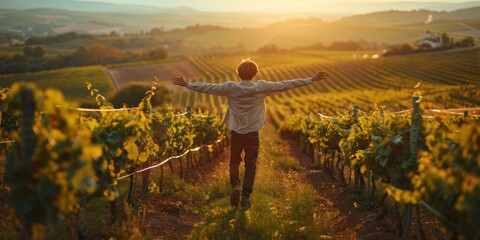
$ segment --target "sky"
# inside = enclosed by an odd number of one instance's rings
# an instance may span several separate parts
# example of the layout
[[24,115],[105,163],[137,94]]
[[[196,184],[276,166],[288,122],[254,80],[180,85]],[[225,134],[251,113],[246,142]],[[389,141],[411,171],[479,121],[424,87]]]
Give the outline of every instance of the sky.
[[[384,3],[391,2],[407,2],[404,0],[134,0],[88,0],[91,1],[98,1],[115,3],[128,4],[151,5],[162,7],[172,7],[187,6],[198,10],[217,11],[230,11],[234,12],[241,11],[306,11],[310,9],[320,9],[323,7],[334,5],[339,5],[340,9],[342,4],[354,2],[380,2]],[[469,0],[409,0],[411,1],[427,3],[430,2],[443,2],[456,3],[468,1]]]

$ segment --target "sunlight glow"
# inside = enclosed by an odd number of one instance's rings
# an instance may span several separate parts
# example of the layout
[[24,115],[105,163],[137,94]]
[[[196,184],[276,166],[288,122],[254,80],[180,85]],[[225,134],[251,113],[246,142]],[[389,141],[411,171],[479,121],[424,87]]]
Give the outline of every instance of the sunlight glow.
[[[264,0],[260,1],[256,0],[229,1],[221,0],[164,0],[160,1],[154,0],[138,0],[134,2],[127,0],[99,0],[99,1],[123,4],[134,4],[149,5],[168,8],[177,7],[190,7],[198,10],[207,11],[249,12],[290,12],[294,11],[311,12],[358,12],[368,8],[375,8],[374,4],[382,4],[388,8],[389,4],[395,4],[395,9],[404,10],[415,9],[422,8],[426,3],[439,4],[438,0],[427,0],[405,1],[400,2],[397,0],[312,0],[299,0],[295,1],[287,0]],[[464,2],[464,0],[445,0],[441,3],[459,3]]]

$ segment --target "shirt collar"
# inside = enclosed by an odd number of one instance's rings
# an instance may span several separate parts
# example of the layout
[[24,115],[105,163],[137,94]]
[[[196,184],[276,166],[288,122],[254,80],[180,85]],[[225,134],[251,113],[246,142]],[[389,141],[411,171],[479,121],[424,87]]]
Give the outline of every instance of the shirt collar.
[[247,85],[251,85],[256,84],[251,80],[242,80],[241,79],[240,84]]

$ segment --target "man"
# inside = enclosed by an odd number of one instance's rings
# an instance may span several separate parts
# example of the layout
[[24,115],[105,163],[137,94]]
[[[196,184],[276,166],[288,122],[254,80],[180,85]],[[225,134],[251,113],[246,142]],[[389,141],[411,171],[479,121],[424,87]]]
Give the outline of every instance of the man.
[[[229,167],[230,171],[230,182],[233,188],[230,201],[232,206],[236,206],[240,203],[243,208],[250,208],[250,202],[249,197],[253,189],[256,170],[256,162],[259,150],[259,136],[258,131],[265,127],[266,113],[265,98],[271,94],[307,85],[311,83],[325,79],[330,76],[324,72],[319,72],[310,78],[291,80],[286,80],[279,82],[273,82],[262,80],[255,82],[251,80],[258,74],[258,67],[256,63],[248,59],[242,61],[238,66],[236,70],[240,82],[229,81],[221,84],[216,84],[197,82],[189,83],[181,76],[172,79],[172,84],[182,86],[194,91],[223,96],[226,96],[228,100],[228,107],[224,121],[226,125],[231,131],[231,150]],[[245,173],[243,183],[243,188],[240,187],[239,170],[239,166],[242,159],[241,154],[243,150],[245,153]]]

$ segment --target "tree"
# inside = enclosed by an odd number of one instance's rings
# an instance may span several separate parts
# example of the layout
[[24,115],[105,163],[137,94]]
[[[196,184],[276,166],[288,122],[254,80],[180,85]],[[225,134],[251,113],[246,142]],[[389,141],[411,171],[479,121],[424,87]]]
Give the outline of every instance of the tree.
[[167,49],[166,48],[162,46],[159,46],[155,48],[154,49],[149,51],[149,55],[150,59],[156,60],[159,59],[163,59],[167,58],[169,54]]
[[457,43],[458,46],[463,47],[473,47],[475,45],[474,42],[474,38],[472,37],[467,37],[461,40],[461,41]]
[[261,47],[256,51],[259,53],[272,53],[277,52],[282,50],[276,45],[274,44],[268,44],[266,45],[265,45]]
[[154,28],[150,30],[150,34],[155,35],[156,35],[164,33],[164,31],[163,27],[159,28],[158,27]]
[[329,47],[330,50],[350,51],[355,51],[360,49],[360,44],[354,41],[334,41]]
[[74,55],[77,64],[81,65],[94,64],[103,64],[108,63],[117,62],[122,59],[124,55],[122,51],[116,48],[111,47],[99,44],[95,44],[87,47],[81,46]]
[[29,58],[33,56],[33,48],[29,46],[25,46],[27,47],[24,47],[23,52],[24,56]]
[[[150,89],[150,85],[140,82],[131,82],[122,87],[109,101],[117,108],[121,107],[125,104],[130,107],[134,107],[138,105],[145,96],[145,93]],[[171,101],[171,91],[166,87],[160,84],[155,91],[155,95],[151,98],[151,103],[153,107],[162,105]]]
[[43,46],[35,46],[37,47],[33,48],[32,56],[35,58],[39,58],[37,59],[43,58],[46,52],[46,48]]
[[441,38],[443,45],[450,45],[452,41],[450,40],[452,40],[448,35],[446,32],[444,32],[441,34]]
[[401,54],[402,53],[409,53],[413,51],[413,48],[408,44],[404,44],[402,45],[401,45],[399,50]]

